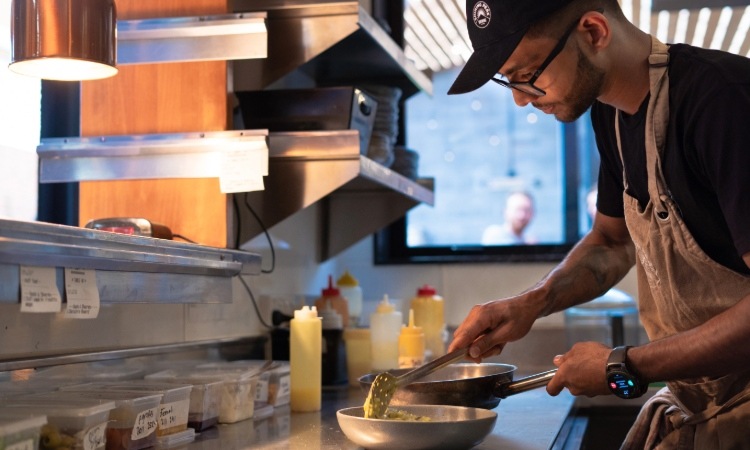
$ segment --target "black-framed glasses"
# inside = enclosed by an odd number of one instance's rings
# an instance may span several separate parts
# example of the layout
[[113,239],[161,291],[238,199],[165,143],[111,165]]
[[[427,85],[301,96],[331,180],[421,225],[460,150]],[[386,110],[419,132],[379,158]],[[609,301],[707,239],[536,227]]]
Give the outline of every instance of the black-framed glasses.
[[580,17],[570,26],[547,57],[527,81],[517,82],[512,82],[496,77],[492,77],[491,80],[502,86],[511,89],[515,89],[526,94],[537,97],[541,97],[546,95],[546,91],[535,86],[534,83],[546,68],[563,49],[566,44],[568,39],[577,26],[580,20]]

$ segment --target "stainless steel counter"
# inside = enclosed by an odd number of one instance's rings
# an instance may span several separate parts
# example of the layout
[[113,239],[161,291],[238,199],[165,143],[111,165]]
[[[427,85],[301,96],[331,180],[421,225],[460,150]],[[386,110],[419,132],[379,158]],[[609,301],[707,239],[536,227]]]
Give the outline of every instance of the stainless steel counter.
[[[194,442],[182,448],[189,450],[283,449],[359,449],[354,443],[348,440],[339,427],[336,418],[336,411],[342,408],[362,405],[366,394],[355,387],[323,392],[323,410],[315,413],[290,413],[288,406],[276,409],[274,416],[261,420],[249,420],[233,424],[221,425],[200,433]],[[552,447],[559,432],[574,403],[574,398],[566,391],[556,397],[549,396],[544,389],[537,389],[502,400],[495,410],[498,414],[498,420],[492,433],[475,449],[482,450],[496,449],[525,450],[548,449]]]

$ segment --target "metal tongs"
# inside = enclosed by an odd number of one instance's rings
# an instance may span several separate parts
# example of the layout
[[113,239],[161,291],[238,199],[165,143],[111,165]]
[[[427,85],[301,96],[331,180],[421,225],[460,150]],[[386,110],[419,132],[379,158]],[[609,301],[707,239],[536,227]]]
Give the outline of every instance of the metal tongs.
[[468,347],[452,351],[415,369],[397,377],[387,372],[380,373],[373,381],[365,406],[365,418],[383,418],[390,402],[397,389],[413,382],[441,368],[465,357],[468,351]]

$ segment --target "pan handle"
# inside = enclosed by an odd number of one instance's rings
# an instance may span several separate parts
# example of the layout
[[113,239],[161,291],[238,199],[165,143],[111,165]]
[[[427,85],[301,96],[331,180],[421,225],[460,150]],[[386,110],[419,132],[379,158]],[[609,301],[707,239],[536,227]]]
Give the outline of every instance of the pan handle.
[[557,371],[557,369],[553,369],[548,371],[522,378],[516,381],[503,383],[498,384],[495,388],[494,396],[504,399],[509,396],[547,385],[549,381],[553,378]]

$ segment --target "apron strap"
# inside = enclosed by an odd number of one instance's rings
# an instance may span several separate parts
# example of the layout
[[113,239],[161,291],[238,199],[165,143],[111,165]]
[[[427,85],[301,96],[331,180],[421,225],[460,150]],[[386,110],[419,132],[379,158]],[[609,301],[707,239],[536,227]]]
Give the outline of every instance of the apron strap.
[[[668,215],[664,202],[668,191],[662,174],[660,154],[666,139],[666,135],[669,118],[669,100],[667,68],[669,60],[668,47],[653,36],[651,36],[652,48],[649,58],[649,69],[650,95],[646,120],[646,133],[647,139],[653,135],[652,141],[646,143],[646,154],[648,177],[648,187],[649,195],[655,207],[655,212],[660,219],[666,219]],[[628,183],[625,171],[625,165],[622,150],[620,127],[620,110],[617,108],[615,116],[615,130],[618,149],[623,166],[623,179],[624,189],[628,189]]]

